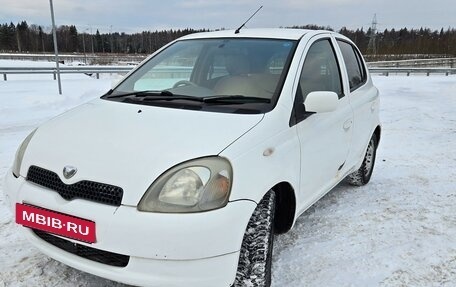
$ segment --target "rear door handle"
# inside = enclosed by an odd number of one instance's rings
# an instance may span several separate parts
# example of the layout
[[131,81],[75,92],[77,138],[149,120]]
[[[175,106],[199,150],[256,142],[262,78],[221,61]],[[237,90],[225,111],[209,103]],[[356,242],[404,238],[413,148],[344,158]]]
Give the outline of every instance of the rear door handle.
[[353,123],[353,121],[354,120],[350,119],[345,121],[343,126],[344,130],[346,130],[350,129]]

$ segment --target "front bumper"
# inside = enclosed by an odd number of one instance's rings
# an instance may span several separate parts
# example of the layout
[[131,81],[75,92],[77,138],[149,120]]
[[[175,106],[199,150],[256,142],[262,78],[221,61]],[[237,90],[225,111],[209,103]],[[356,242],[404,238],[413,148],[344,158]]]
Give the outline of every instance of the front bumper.
[[91,220],[96,223],[96,243],[90,244],[68,240],[79,244],[106,251],[131,256],[127,267],[115,267],[91,261],[64,251],[42,240],[29,229],[24,228],[31,242],[44,253],[70,266],[102,277],[129,284],[149,286],[230,286],[234,280],[243,236],[249,219],[256,205],[253,201],[238,201],[230,203],[224,208],[203,213],[181,214],[168,214],[139,212],[136,207],[126,206],[115,207],[78,199],[66,201],[55,192],[28,182],[23,177],[15,178],[10,171],[6,177],[4,190],[13,210],[16,202],[29,204]]

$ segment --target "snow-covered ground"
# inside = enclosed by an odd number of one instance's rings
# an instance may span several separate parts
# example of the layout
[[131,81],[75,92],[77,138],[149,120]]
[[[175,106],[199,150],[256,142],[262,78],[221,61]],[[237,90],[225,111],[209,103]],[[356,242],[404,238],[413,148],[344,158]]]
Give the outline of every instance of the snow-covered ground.
[[[374,80],[382,94],[381,116],[383,124],[383,135],[371,184],[357,189],[342,183],[300,217],[292,231],[276,237],[273,261],[273,286],[456,286],[456,76],[409,77],[401,76],[387,77],[375,76]],[[50,75],[36,76],[9,76],[7,82],[0,82],[0,178],[3,178],[13,159],[16,148],[25,136],[35,127],[51,117],[100,95],[110,87],[110,79],[97,80],[81,75],[63,75],[63,96],[58,95],[56,83]],[[0,286],[118,286],[122,285],[68,267],[41,254],[24,239],[0,195]],[[0,181],[0,194],[3,186]]]

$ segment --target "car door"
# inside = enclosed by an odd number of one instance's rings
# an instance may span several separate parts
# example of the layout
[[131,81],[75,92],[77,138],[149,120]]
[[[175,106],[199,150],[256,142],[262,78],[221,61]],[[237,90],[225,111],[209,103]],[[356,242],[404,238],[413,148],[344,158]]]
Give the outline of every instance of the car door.
[[[322,196],[340,180],[343,173],[346,158],[349,152],[352,132],[353,114],[348,98],[345,94],[340,65],[334,48],[336,43],[330,36],[325,34],[313,38],[311,44],[305,49],[300,72],[298,74],[295,83],[297,83],[294,104],[294,109],[290,124],[295,125],[300,143],[301,176],[300,183],[300,194],[303,199],[302,206],[304,210]],[[324,113],[312,113],[306,112],[304,104],[307,95],[314,91],[334,91],[339,97],[339,104],[335,111]]]
[[347,40],[336,38],[343,59],[345,64],[349,87],[349,94],[350,102],[354,112],[353,139],[351,152],[347,160],[347,164],[353,166],[360,163],[364,156],[365,150],[378,121],[376,118],[378,116],[377,112],[379,104],[378,95],[378,91],[370,80],[367,74],[367,69],[357,48]]

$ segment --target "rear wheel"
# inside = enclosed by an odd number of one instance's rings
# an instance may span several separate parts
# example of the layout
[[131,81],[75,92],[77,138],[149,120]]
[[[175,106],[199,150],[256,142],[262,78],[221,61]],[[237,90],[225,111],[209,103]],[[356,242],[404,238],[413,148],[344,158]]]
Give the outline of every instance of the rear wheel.
[[357,186],[361,186],[367,184],[370,180],[373,170],[375,162],[376,155],[376,151],[378,142],[377,138],[375,134],[373,134],[369,142],[366,153],[361,166],[358,170],[347,176],[347,181],[351,184]]
[[274,232],[273,228],[274,224],[275,198],[275,193],[271,190],[263,198],[256,208],[247,226],[244,236],[241,248],[237,272],[234,286],[271,286],[271,275],[272,255]]

